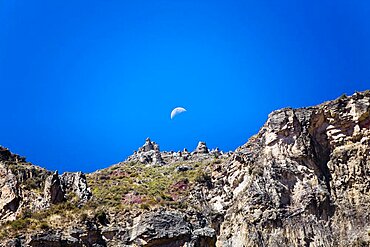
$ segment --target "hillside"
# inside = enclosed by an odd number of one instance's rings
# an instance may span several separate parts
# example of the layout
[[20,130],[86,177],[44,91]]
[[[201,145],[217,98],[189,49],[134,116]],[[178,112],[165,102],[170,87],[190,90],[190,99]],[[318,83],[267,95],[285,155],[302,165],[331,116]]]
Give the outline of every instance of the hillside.
[[272,112],[258,133],[233,152],[224,153],[216,148],[211,150],[201,141],[194,151],[165,152],[160,150],[159,145],[148,138],[140,148],[124,161],[104,169],[89,174],[52,172],[32,164],[5,148],[0,147],[0,246],[231,246],[370,246],[370,90],[326,102],[317,106],[297,109],[287,108]]

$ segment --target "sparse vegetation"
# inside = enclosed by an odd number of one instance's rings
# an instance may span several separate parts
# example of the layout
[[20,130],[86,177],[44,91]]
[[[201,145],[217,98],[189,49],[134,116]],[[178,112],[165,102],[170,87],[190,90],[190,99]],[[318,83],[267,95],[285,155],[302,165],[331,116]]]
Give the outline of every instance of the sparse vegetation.
[[[92,199],[83,205],[78,207],[78,199],[74,193],[67,195],[68,201],[54,205],[44,210],[32,212],[26,208],[17,220],[7,223],[0,231],[0,238],[5,237],[14,236],[23,232],[31,230],[38,230],[43,231],[60,227],[60,224],[67,224],[77,219],[81,222],[92,220],[102,225],[109,223],[109,213],[128,211],[132,209],[143,211],[150,210],[156,207],[167,207],[179,209],[186,209],[192,205],[187,201],[189,193],[192,187],[198,184],[202,186],[211,186],[211,178],[210,174],[211,166],[220,163],[220,159],[214,159],[210,161],[198,162],[188,162],[185,164],[193,169],[179,172],[175,168],[183,164],[182,162],[161,166],[149,166],[139,163],[124,163],[87,175],[88,184],[91,188],[93,195]],[[32,171],[33,176],[22,181],[22,186],[26,189],[42,193],[43,181],[48,174],[43,170]],[[18,164],[13,164],[9,167],[20,176],[26,172],[30,172],[28,167],[24,167]]]
[[16,220],[9,223],[9,225],[10,225],[12,229],[17,230],[15,231],[21,230],[29,226],[31,222],[29,218],[24,218],[26,219],[21,218],[21,219]]
[[[182,163],[177,163],[161,166],[149,166],[139,163],[126,163],[102,170],[97,173],[93,174],[87,176],[89,185],[91,186],[94,199],[100,205],[105,205],[110,207],[123,208],[139,208],[145,210],[149,209],[153,206],[159,206],[172,205],[177,201],[183,201],[187,197],[190,187],[197,183],[205,184],[211,187],[211,178],[208,172],[211,165],[219,163],[217,159],[210,162],[193,162],[188,164],[194,169],[181,172],[175,170]],[[182,206],[187,205],[183,203]]]
[[17,176],[18,181],[20,181],[22,185],[23,188],[27,190],[32,190],[41,191],[43,188],[45,179],[49,174],[50,176],[50,172],[46,170],[39,167],[33,166],[32,164],[25,162],[5,162],[6,167],[11,170],[13,174]]
[[2,229],[0,229],[0,238],[11,235],[18,234],[25,231],[39,229],[44,231],[45,230],[52,228],[51,222],[51,218],[57,216],[64,219],[64,221],[72,221],[76,215],[80,215],[84,212],[79,209],[76,205],[70,202],[65,202],[59,204],[53,205],[49,208],[32,213],[31,211],[25,210],[18,219],[10,222],[6,223]]

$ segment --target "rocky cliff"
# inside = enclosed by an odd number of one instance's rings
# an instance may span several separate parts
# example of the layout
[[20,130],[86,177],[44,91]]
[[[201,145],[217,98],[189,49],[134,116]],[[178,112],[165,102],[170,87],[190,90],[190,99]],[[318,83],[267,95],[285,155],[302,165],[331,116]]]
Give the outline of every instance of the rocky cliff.
[[200,142],[194,151],[161,152],[158,145],[148,138],[143,146],[125,161],[90,174],[50,172],[26,162],[24,158],[15,155],[4,148],[0,148],[0,218],[2,226],[0,230],[1,246],[314,246],[370,246],[370,90],[348,96],[344,96],[317,106],[298,109],[287,108],[272,112],[261,130],[246,143],[233,152],[223,153],[217,149],[209,150],[204,142]]

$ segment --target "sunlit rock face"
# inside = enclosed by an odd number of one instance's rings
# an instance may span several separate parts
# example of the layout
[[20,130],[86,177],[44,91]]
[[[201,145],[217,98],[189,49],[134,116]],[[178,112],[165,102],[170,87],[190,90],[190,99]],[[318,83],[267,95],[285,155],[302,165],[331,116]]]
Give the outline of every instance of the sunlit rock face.
[[145,164],[154,166],[158,165],[162,165],[185,161],[200,161],[219,157],[226,158],[230,156],[233,153],[231,152],[224,153],[217,148],[209,150],[205,142],[200,141],[193,152],[189,152],[186,148],[181,151],[173,152],[175,151],[163,151],[161,152],[158,144],[149,138],[147,138],[143,146],[141,147],[130,156],[128,157],[126,161],[131,162],[139,162]]
[[12,153],[6,149],[0,146],[0,224],[12,221],[21,218],[26,214],[43,210],[49,208],[53,205],[68,201],[70,199],[66,194],[71,194],[76,195],[77,201],[81,205],[89,200],[92,195],[84,174],[80,172],[66,173],[59,175],[57,171],[53,173],[43,168],[39,167],[27,162],[25,158]]
[[299,109],[281,109],[270,114],[268,120],[257,135],[251,138],[249,142],[238,149],[230,162],[222,167],[222,177],[217,173],[215,179],[223,179],[224,190],[230,191],[231,196],[220,195],[218,200],[211,199],[215,210],[224,210],[225,216],[217,242],[217,246],[369,246],[370,213],[370,202],[370,123],[370,92],[364,92],[324,103],[319,106]]
[[8,173],[7,169],[2,165],[0,165],[0,219],[4,221],[8,220],[14,220],[19,206],[20,200],[20,196],[19,185],[17,180],[14,174]]
[[127,161],[145,163],[143,164],[156,165],[163,165],[164,163],[160,150],[159,145],[156,143],[150,140],[150,138],[147,138],[143,146],[138,149],[138,150],[134,152],[134,154],[128,157]]
[[[205,142],[199,142],[194,151],[161,152],[158,145],[149,139],[126,161],[90,174],[76,173],[54,173],[26,162],[24,158],[14,155],[4,148],[0,149],[0,225],[0,240],[7,246],[197,246],[205,247],[218,246],[234,247],[243,246],[370,246],[370,90],[349,96],[344,96],[317,106],[297,109],[286,108],[272,112],[258,133],[246,143],[233,152],[224,153],[216,148],[209,150]],[[5,221],[22,220],[27,210],[38,213],[49,209],[52,215],[47,215],[49,227],[43,229],[40,225],[27,229],[21,228],[9,235],[4,235],[3,229],[11,229]],[[62,208],[68,212],[53,210]],[[72,203],[78,205],[70,209]],[[41,219],[30,217],[34,221]]]
[[205,142],[199,142],[194,152],[194,153],[199,154],[205,154],[209,153],[208,147],[207,147]]

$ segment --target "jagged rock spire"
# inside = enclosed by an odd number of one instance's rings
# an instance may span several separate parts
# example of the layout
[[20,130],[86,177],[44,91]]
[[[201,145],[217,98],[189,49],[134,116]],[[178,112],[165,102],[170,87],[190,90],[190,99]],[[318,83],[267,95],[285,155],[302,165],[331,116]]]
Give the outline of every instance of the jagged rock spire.
[[207,147],[205,142],[202,142],[200,141],[197,146],[194,152],[194,153],[201,154],[205,154],[209,152],[209,151]]
[[44,192],[46,201],[51,204],[56,204],[61,202],[65,200],[65,191],[63,190],[59,175],[58,176],[58,171],[55,171],[53,174],[48,177],[45,181]]
[[134,152],[135,153],[126,159],[129,161],[140,162],[145,164],[160,165],[164,164],[160,151],[159,146],[158,144],[150,140],[149,136],[145,141],[144,145]]

